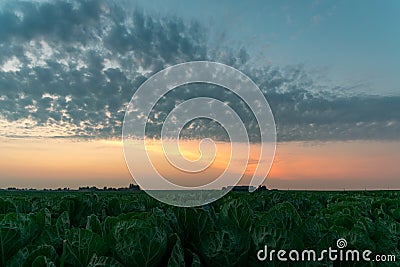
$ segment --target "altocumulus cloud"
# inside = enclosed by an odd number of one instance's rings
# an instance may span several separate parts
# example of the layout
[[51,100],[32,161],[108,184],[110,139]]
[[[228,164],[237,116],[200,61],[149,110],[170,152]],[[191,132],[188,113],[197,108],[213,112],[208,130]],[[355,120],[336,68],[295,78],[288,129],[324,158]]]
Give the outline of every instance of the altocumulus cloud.
[[[325,91],[319,88],[318,81],[313,80],[300,66],[276,67],[269,65],[263,68],[251,67],[251,59],[244,49],[214,48],[210,45],[207,29],[197,22],[188,22],[176,17],[164,17],[143,13],[139,7],[111,1],[88,0],[84,1],[5,1],[0,6],[0,136],[28,137],[33,136],[95,138],[120,137],[124,112],[130,98],[141,83],[154,73],[168,66],[192,60],[209,60],[221,62],[236,67],[252,78],[267,97],[276,119],[279,140],[335,140],[368,139],[398,140],[400,129],[400,97],[336,94],[334,90]],[[223,100],[239,112],[254,140],[257,140],[257,127],[252,116],[241,101],[225,90],[211,86],[190,85],[178,88],[160,101],[149,119],[149,135],[158,136],[162,121],[170,110],[182,101],[195,96],[210,96]],[[199,120],[188,125],[184,134],[189,137],[212,135],[224,139],[225,134],[216,123],[206,120]]]

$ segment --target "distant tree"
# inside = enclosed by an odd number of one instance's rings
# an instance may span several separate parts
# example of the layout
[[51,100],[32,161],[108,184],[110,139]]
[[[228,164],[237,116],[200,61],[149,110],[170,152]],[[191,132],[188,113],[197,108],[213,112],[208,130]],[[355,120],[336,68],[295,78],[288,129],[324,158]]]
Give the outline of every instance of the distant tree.
[[130,184],[129,186],[129,190],[140,190],[140,187],[138,185]]

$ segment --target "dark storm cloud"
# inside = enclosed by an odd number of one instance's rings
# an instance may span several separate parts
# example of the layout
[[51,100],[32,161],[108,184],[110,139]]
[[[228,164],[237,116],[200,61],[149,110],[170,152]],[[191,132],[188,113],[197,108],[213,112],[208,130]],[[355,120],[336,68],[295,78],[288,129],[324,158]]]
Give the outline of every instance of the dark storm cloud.
[[[283,68],[272,67],[252,68],[248,63],[251,59],[244,48],[237,51],[228,48],[216,49],[207,45],[207,30],[196,22],[188,22],[176,17],[160,17],[146,14],[136,7],[122,5],[117,2],[94,0],[80,1],[62,1],[46,2],[8,1],[0,11],[0,116],[11,123],[27,119],[36,126],[65,126],[67,134],[73,136],[99,138],[120,136],[124,111],[133,93],[146,78],[167,66],[192,60],[207,60],[218,61],[238,68],[251,77],[266,95],[276,119],[279,140],[399,139],[400,125],[400,97],[356,96],[346,96],[331,90],[324,90],[298,66]],[[159,103],[150,118],[152,122],[148,127],[150,136],[158,136],[161,124],[167,113],[183,100],[198,96],[208,96],[217,98],[230,104],[244,120],[253,140],[257,140],[258,129],[250,112],[238,98],[225,90],[211,86],[191,86],[177,89]],[[213,136],[224,139],[225,133],[218,124],[207,120],[200,120],[189,125],[183,135],[188,137]]]

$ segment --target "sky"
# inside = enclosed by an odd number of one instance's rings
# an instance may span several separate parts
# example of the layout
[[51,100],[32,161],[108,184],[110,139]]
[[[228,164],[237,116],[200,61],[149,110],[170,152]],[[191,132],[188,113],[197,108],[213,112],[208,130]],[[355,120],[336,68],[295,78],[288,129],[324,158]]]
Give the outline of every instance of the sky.
[[[0,7],[0,187],[33,187],[126,186],[133,181],[124,161],[121,139],[122,124],[127,105],[136,89],[153,74],[168,66],[194,60],[210,60],[233,66],[247,75],[259,86],[270,105],[275,118],[278,142],[276,157],[265,185],[273,188],[310,189],[400,189],[400,168],[397,163],[400,158],[400,78],[397,73],[400,68],[400,3],[396,1],[301,1],[138,1],[87,0],[83,1],[20,1],[2,0]],[[244,105],[225,89],[207,85],[190,85],[177,88],[158,103],[149,119],[147,137],[158,139],[163,119],[177,104],[194,96],[210,96],[227,102],[235,110]],[[197,120],[182,133],[190,141],[184,154],[197,152],[197,138],[212,137],[221,142],[220,148],[224,151],[226,135],[213,121]],[[257,130],[252,116],[247,109],[237,112],[242,116],[253,141],[257,142]],[[207,181],[223,167],[227,160],[223,157],[195,183]],[[184,184],[186,179],[161,164],[163,173]],[[160,162],[162,157],[156,153],[153,157]]]
[[200,21],[207,26],[214,36],[210,41],[217,43],[223,41],[237,47],[246,47],[247,51],[255,57],[259,58],[257,63],[263,65],[267,62],[274,65],[284,66],[289,65],[302,64],[310,71],[315,71],[324,78],[322,82],[332,85],[360,85],[356,92],[350,93],[362,93],[396,95],[400,94],[396,72],[400,67],[400,54],[398,50],[400,43],[400,31],[399,27],[400,3],[394,0],[383,3],[376,1],[328,1],[324,0],[302,1],[231,1],[227,0],[217,1],[182,1],[176,0],[168,1],[140,0],[138,5],[147,12],[158,14],[178,15],[189,20],[195,19]]

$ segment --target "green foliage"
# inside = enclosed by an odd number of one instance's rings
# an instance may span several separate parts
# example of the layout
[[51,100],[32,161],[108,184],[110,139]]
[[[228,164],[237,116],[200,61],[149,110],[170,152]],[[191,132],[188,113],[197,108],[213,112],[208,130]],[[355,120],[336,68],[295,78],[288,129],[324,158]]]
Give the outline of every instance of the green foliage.
[[86,229],[90,230],[95,233],[96,233],[101,236],[102,236],[102,227],[100,222],[96,215],[92,214],[93,215],[88,216],[87,220]]
[[131,265],[138,266],[156,266],[161,262],[167,247],[167,236],[165,231],[161,227],[157,227],[152,221],[144,221],[135,219],[128,221],[119,221],[113,229],[113,234],[115,242],[114,253],[121,262],[127,266]]
[[59,257],[54,247],[47,245],[42,245],[44,246],[40,246],[31,252],[25,260],[23,266],[23,267],[36,266],[55,266],[55,262],[59,262]]
[[8,226],[2,225],[0,228],[0,258],[2,266],[5,266],[7,261],[13,254],[17,252],[22,245],[21,238],[21,233],[17,227],[13,226]]
[[169,254],[168,263],[167,267],[174,267],[185,266],[184,250],[182,246],[182,244],[178,235],[177,234],[173,234],[173,235],[169,237],[169,247],[173,246],[172,247],[172,249]]
[[65,251],[63,260],[65,260],[65,262],[74,266],[86,266],[89,262],[94,254],[100,255],[104,255],[107,251],[107,246],[101,237],[101,236],[89,230],[77,228],[73,228],[69,230],[67,238],[64,243],[64,249]]
[[[113,267],[132,266],[255,266],[264,265],[256,259],[256,252],[265,246],[282,249],[313,249],[318,250],[336,246],[336,239],[345,238],[348,243],[348,248],[362,250],[368,249],[377,254],[394,254],[399,260],[400,254],[400,192],[294,192],[272,191],[250,193],[231,192],[225,197],[210,205],[194,208],[179,208],[163,205],[143,193],[89,193],[13,192],[2,191],[0,195],[0,266],[24,267],[29,266],[109,266]],[[319,263],[323,266],[338,264],[327,261]],[[282,263],[270,263],[274,266],[287,266]],[[311,263],[299,266],[319,266]],[[355,266],[343,262],[341,266]]]
[[67,211],[64,211],[57,219],[56,223],[56,227],[57,233],[63,240],[66,239],[67,234],[69,229],[70,229],[70,224],[69,215]]
[[10,212],[16,212],[16,208],[17,209],[14,203],[9,199],[4,199],[0,198],[0,214],[6,214]]

